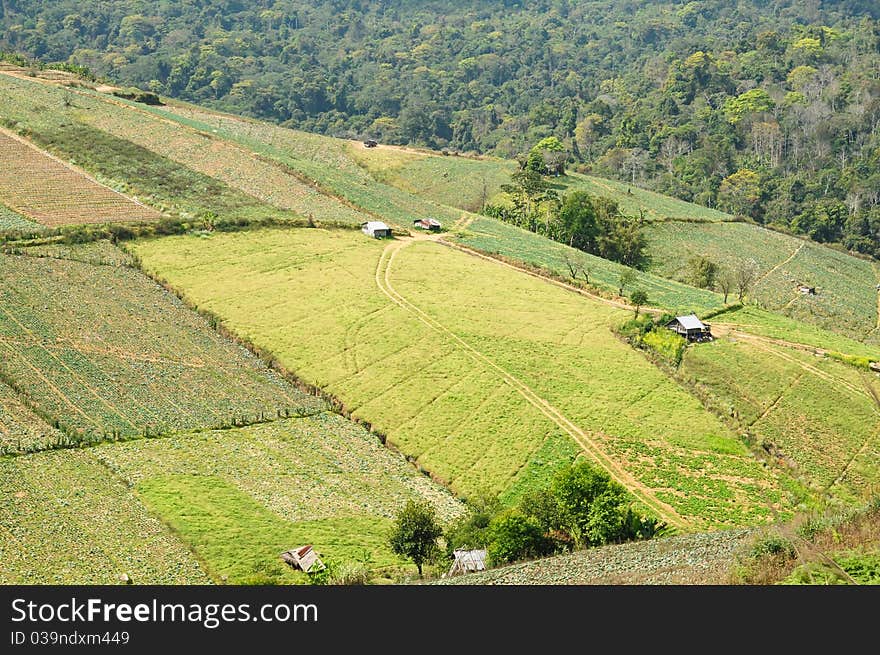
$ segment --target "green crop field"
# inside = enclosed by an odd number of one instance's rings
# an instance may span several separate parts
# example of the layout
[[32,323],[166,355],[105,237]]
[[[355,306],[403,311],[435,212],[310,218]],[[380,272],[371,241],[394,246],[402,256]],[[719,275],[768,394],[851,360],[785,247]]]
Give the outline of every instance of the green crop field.
[[148,511],[133,492],[95,459],[90,450],[65,450],[0,459],[0,545],[0,584],[119,584],[121,575],[126,574],[135,584],[207,584],[210,579],[188,549],[154,516]]
[[56,443],[63,439],[63,435],[36,415],[26,406],[12,388],[0,381],[0,452],[39,450]]
[[351,149],[359,147],[343,140],[296,131],[223,114],[217,114],[195,106],[173,103],[163,108],[149,108],[157,115],[234,142],[295,171],[306,179],[313,180],[330,194],[341,197],[363,210],[392,224],[408,229],[416,218],[434,217],[450,225],[461,217],[462,212],[374,179],[358,162]]
[[[743,223],[701,224],[671,222],[648,226],[645,231],[648,238],[652,272],[674,279],[685,279],[687,264],[691,257],[702,255],[729,269],[734,269],[743,261],[754,261],[758,272],[758,280],[752,295],[761,306],[857,339],[879,344],[878,323],[877,272],[870,262],[807,241]],[[795,290],[798,283],[816,287],[816,296],[802,295]]]
[[717,339],[714,343],[687,350],[679,374],[686,383],[693,386],[720,412],[729,415],[760,444],[772,445],[774,454],[806,485],[847,500],[863,498],[875,488],[880,470],[878,451],[880,444],[880,386],[873,375],[829,358],[757,339],[739,335]]
[[[0,286],[0,375],[37,414],[63,431],[69,439],[87,441],[229,425],[283,415],[317,411],[321,404],[315,397],[301,393],[244,350],[214,333],[205,321],[136,270],[125,266],[94,265],[56,258],[0,255],[0,278],[14,282]],[[13,443],[18,436],[14,433],[4,441]]]
[[0,203],[0,233],[7,232],[18,232],[37,233],[45,229],[38,224],[25,218]]
[[419,473],[401,457],[381,445],[377,438],[353,423],[335,415],[323,413],[312,417],[282,420],[244,428],[100,445],[89,451],[134,490],[137,496],[191,548],[214,582],[274,584],[304,580],[302,574],[296,574],[278,558],[281,551],[311,543],[331,564],[366,560],[374,575],[381,576],[384,570],[414,568],[391,553],[387,541],[392,515],[410,498],[429,500],[444,523],[461,514],[462,507],[448,492]]
[[[472,211],[479,211],[485,201],[502,202],[501,185],[508,183],[517,166],[513,161],[491,158],[473,158],[382,146],[368,150],[353,144],[349,152],[378,180],[446,205]],[[727,221],[733,219],[729,214],[650,191],[624,182],[570,172],[566,175],[554,178],[550,182],[561,195],[576,190],[583,190],[595,195],[615,199],[625,214],[633,216],[642,215],[647,221],[686,220],[701,222]]]
[[817,349],[832,351],[849,355],[866,358],[872,361],[880,361],[880,347],[858,341],[828,330],[776,313],[748,305],[739,309],[723,313],[712,319],[712,325],[724,328],[734,328],[748,333],[807,346]]
[[[568,278],[571,272],[566,263],[567,256],[589,270],[590,284],[615,294],[619,291],[617,283],[621,274],[627,267],[583,252],[539,235],[491,218],[481,217],[469,225],[459,236],[461,244],[492,254],[496,254],[534,266],[546,269],[558,275]],[[637,272],[637,279],[624,293],[628,293],[634,289],[642,289],[647,292],[650,305],[664,308],[675,312],[700,314],[723,307],[722,297],[710,291],[699,289],[645,272]]]
[[184,292],[187,299],[220,315],[225,325],[273,354],[284,366],[337,395],[354,415],[370,421],[390,442],[464,496],[485,489],[511,498],[539,483],[583,448],[625,482],[640,501],[688,527],[759,522],[789,511],[775,475],[757,462],[731,431],[641,355],[613,336],[609,327],[627,314],[502,266],[430,242],[374,241],[352,232],[316,230],[263,230],[233,235],[171,237],[131,244],[147,268]]

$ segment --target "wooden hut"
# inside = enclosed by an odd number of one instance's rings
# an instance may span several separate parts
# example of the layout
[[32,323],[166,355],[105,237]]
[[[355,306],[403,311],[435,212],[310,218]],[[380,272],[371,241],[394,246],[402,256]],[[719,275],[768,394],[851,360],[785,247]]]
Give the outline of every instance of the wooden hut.
[[382,238],[389,237],[393,234],[391,228],[383,222],[379,221],[370,221],[361,224],[362,233],[375,238]]
[[672,330],[691,341],[711,341],[713,338],[710,330],[710,326],[700,321],[696,315],[691,314],[689,315],[679,316],[670,321],[666,325],[667,328]]
[[462,549],[453,551],[454,557],[454,561],[447,575],[450,576],[463,574],[486,570],[486,562],[487,550],[464,550]]
[[313,571],[319,571],[325,569],[326,567],[319,557],[317,553],[311,545],[306,545],[299,548],[286,551],[280,555],[281,559],[295,568],[301,570],[306,573]]

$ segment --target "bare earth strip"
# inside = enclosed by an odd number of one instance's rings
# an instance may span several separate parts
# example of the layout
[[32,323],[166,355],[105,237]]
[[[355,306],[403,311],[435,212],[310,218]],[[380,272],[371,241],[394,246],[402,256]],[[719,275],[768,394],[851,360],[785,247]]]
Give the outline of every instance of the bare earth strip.
[[50,227],[75,224],[114,222],[152,221],[161,218],[161,214],[113,190],[53,156],[42,151],[10,132],[0,129],[0,197],[4,204],[30,219]]

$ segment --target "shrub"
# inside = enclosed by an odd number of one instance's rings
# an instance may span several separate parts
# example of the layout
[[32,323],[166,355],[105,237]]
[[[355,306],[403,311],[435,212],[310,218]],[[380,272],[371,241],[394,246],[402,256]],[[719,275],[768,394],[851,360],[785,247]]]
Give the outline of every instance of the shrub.
[[537,520],[514,509],[500,514],[493,519],[488,529],[489,541],[487,549],[487,553],[490,563],[495,565],[513,562],[522,559],[532,558],[552,554],[552,543],[545,534]]

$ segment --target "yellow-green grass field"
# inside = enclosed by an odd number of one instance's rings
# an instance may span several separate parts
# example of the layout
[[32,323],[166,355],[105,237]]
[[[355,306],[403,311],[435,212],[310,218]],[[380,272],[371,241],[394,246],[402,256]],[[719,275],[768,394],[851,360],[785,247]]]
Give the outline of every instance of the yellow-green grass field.
[[[64,443],[83,443],[245,423],[321,410],[321,400],[301,392],[244,349],[213,331],[208,322],[183,305],[179,299],[130,266],[92,264],[55,257],[0,254],[0,380],[14,390],[18,401],[65,434]],[[118,253],[116,261],[122,264],[127,256],[110,245],[89,244],[81,259]],[[14,449],[20,436],[26,448],[36,443],[13,427],[3,439],[4,450]],[[70,247],[69,254],[76,256],[77,247]]]
[[146,506],[166,523],[192,549],[213,581],[236,583],[280,583],[305,581],[278,558],[280,552],[309,543],[331,563],[337,565],[365,561],[376,578],[395,570],[416,570],[391,552],[387,541],[393,515],[410,499],[427,500],[434,506],[443,524],[462,513],[462,507],[449,492],[423,475],[363,428],[334,414],[324,413],[311,417],[283,420],[232,430],[214,431],[96,446],[90,452],[131,487]]
[[744,431],[750,432],[758,445],[765,444],[807,486],[847,501],[865,498],[880,487],[880,386],[875,375],[829,358],[744,335],[719,337],[714,343],[687,348],[679,374],[686,383],[693,386],[718,411],[732,417]]
[[192,553],[162,522],[149,512],[132,490],[97,461],[90,450],[64,450],[0,459],[0,584],[121,584],[120,576],[126,574],[134,584],[207,584],[210,579]]
[[[488,217],[479,217],[457,236],[462,245],[545,269],[564,278],[570,278],[570,270],[565,260],[570,259],[589,270],[589,284],[614,294],[618,293],[618,280],[627,267],[550,240],[540,235]],[[666,309],[678,313],[692,313],[703,314],[723,307],[722,297],[718,294],[638,270],[636,281],[624,290],[626,295],[637,288],[647,292],[649,305]],[[580,282],[586,281],[581,272],[576,279]]]
[[443,524],[461,514],[462,508],[449,492],[418,472],[399,455],[382,446],[374,435],[334,414],[321,413],[313,417],[281,420],[240,429],[210,431],[105,444],[86,449],[64,450],[0,459],[0,557],[0,583],[114,584],[126,573],[135,584],[163,583],[274,584],[304,583],[306,578],[283,563],[278,555],[291,548],[312,544],[331,565],[365,564],[374,580],[416,569],[390,552],[387,540],[393,514],[409,499],[430,501]]
[[426,240],[374,241],[350,231],[304,230],[262,230],[233,235],[183,236],[136,242],[130,245],[149,271],[181,290],[189,301],[220,316],[227,327],[274,355],[287,369],[338,396],[353,415],[369,421],[398,448],[463,496],[486,490],[511,498],[545,481],[581,449],[630,488],[641,504],[685,529],[763,522],[790,510],[775,473],[758,462],[728,428],[640,354],[613,336],[609,326],[624,319],[627,313],[510,269]]
[[[510,175],[518,169],[515,161],[487,157],[473,158],[384,146],[368,150],[354,143],[349,147],[351,155],[378,180],[443,204],[471,211],[479,211],[484,202],[502,203],[506,200],[500,186],[510,182]],[[583,190],[595,195],[615,199],[625,214],[633,216],[642,215],[647,221],[661,221],[673,219],[710,222],[732,220],[729,214],[653,192],[625,182],[570,172],[566,175],[548,179],[561,195],[577,190]]]
[[[688,260],[696,256],[704,256],[729,269],[734,269],[743,261],[754,261],[759,272],[751,297],[763,307],[862,341],[880,345],[878,314],[877,270],[870,262],[818,244],[744,223],[699,224],[671,222],[651,225],[645,228],[651,259],[651,271],[664,277],[686,280]],[[796,288],[799,283],[816,288],[816,295],[801,295]]]

